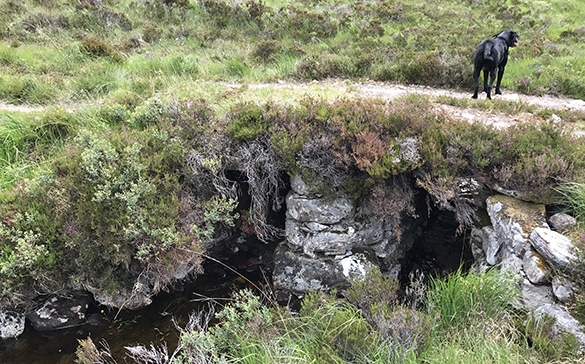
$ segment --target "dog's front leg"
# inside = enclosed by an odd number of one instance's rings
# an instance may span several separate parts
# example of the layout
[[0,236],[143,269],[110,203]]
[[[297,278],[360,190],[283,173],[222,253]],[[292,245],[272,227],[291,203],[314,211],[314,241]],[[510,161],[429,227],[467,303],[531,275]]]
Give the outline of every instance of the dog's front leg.
[[[489,94],[488,87],[488,83],[489,73],[487,69],[485,69],[483,70],[484,78],[484,87],[483,92],[485,92]],[[491,89],[491,86],[490,87]]]
[[495,94],[501,95],[502,94],[500,88],[501,81],[503,76],[505,67],[503,66],[501,67],[499,67],[498,72],[496,84]]

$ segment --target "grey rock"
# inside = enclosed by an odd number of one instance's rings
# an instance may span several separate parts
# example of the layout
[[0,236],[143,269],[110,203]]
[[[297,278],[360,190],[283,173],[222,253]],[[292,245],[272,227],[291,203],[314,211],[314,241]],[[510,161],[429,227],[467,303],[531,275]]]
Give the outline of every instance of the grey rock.
[[552,286],[553,292],[555,296],[560,302],[565,303],[569,303],[573,302],[574,298],[574,292],[572,283],[567,279],[563,277],[559,276],[555,276],[552,280]]
[[17,312],[11,311],[0,311],[0,339],[4,339],[15,338],[19,336],[24,332],[25,326],[25,315]]
[[583,330],[585,329],[577,320],[570,315],[566,308],[560,305],[550,304],[545,304],[535,310],[534,315],[536,319],[541,319],[545,313],[546,314],[555,318],[557,322],[552,325],[553,336],[558,336],[565,332],[574,335],[580,346],[580,352],[585,354],[585,334]]
[[486,226],[480,229],[474,228],[472,231],[472,238],[477,241],[481,248],[485,257],[486,262],[491,265],[495,265],[500,263],[500,257],[499,253],[501,248],[502,242],[498,237],[495,231],[492,226]]
[[550,217],[548,221],[550,227],[556,230],[566,230],[574,227],[577,225],[577,221],[574,217],[569,215],[565,213],[557,213]]
[[[287,219],[285,225],[285,235],[288,243],[292,246],[296,246],[304,251],[307,256],[314,257],[316,253],[322,253],[326,255],[341,255],[352,249],[354,244],[355,228],[350,225],[342,225],[340,224],[327,226],[316,223],[300,223],[295,220]],[[312,230],[310,224],[314,228],[316,224],[320,226],[318,230]]]
[[184,279],[192,272],[194,268],[191,264],[187,263],[183,263],[176,269],[173,275],[176,280],[180,280]]
[[294,193],[289,193],[287,197],[287,216],[299,222],[314,222],[322,224],[336,224],[345,219],[352,218],[354,211],[354,206],[351,200],[342,197],[332,201],[327,201],[323,199],[315,199],[303,197]]
[[536,251],[540,253],[544,257],[547,262],[556,268],[568,273],[578,271],[579,267],[577,260],[577,256],[573,253],[574,246],[569,238],[561,234],[546,228],[537,228],[530,234],[530,242]]
[[364,253],[355,253],[350,255],[339,260],[338,263],[342,268],[342,271],[345,277],[349,279],[357,277],[364,278],[366,275],[376,264],[373,263],[368,255]]
[[86,320],[85,314],[87,310],[89,302],[88,298],[83,296],[71,298],[67,298],[58,296],[51,296],[42,302],[42,304],[27,315],[33,327],[37,330],[50,330],[68,328],[83,325]]
[[486,258],[485,253],[483,249],[483,234],[482,230],[477,228],[473,228],[471,232],[471,238],[470,242],[472,254],[475,262],[485,262]]
[[315,195],[316,191],[305,183],[299,175],[294,175],[296,176],[291,177],[291,189],[299,195],[306,196],[310,196]]
[[532,251],[527,251],[524,256],[523,261],[523,269],[529,281],[534,284],[543,284],[547,282],[546,277],[548,270],[547,265],[544,259],[541,255],[536,252]]
[[538,227],[544,227],[548,228],[545,218],[545,205],[528,203],[511,197],[500,195],[495,195],[488,198],[486,202],[489,216],[498,241],[502,244],[501,249],[502,260],[511,255],[522,258],[526,251],[531,250],[529,240],[531,231]]
[[147,306],[152,303],[152,291],[146,280],[140,277],[128,286],[117,290],[113,293],[108,293],[100,290],[90,285],[85,285],[86,289],[93,294],[95,301],[101,304],[109,307],[113,307],[121,309],[123,308],[131,310],[136,310]]
[[482,186],[475,178],[467,177],[466,178],[462,177],[458,177],[456,180],[458,191],[459,196],[471,197],[479,195],[482,191]]
[[275,289],[293,293],[300,296],[312,290],[319,290],[328,291],[332,289],[342,290],[350,287],[341,265],[332,258],[324,259],[318,259],[307,256],[300,252],[295,252],[289,249],[285,243],[281,243],[276,249],[274,255],[274,261],[273,282]]
[[521,298],[520,302],[521,306],[525,307],[529,309],[535,309],[543,305],[548,304],[552,304],[554,300],[553,292],[551,287],[546,285],[534,285],[527,280],[528,279],[523,279],[520,285],[521,291]]
[[515,276],[524,278],[525,274],[523,270],[523,260],[515,256],[510,256],[508,257],[502,261],[500,266],[502,270],[508,271],[514,274]]

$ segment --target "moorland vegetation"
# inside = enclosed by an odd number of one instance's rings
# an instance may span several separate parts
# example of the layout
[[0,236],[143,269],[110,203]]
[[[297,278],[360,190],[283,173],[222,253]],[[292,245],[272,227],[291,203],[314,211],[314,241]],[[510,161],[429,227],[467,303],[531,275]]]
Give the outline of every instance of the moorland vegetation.
[[[281,207],[282,172],[300,175],[320,187],[323,196],[345,193],[355,199],[374,198],[379,202],[377,213],[395,225],[412,206],[413,186],[424,188],[437,200],[453,206],[462,230],[474,225],[474,208],[454,192],[458,177],[468,177],[531,193],[538,202],[564,202],[581,218],[580,225],[567,233],[577,245],[584,240],[585,139],[572,133],[585,121],[585,114],[567,110],[548,110],[509,101],[478,101],[410,96],[395,101],[363,100],[315,91],[313,95],[270,89],[250,89],[247,84],[258,82],[305,82],[335,77],[349,85],[368,80],[472,89],[472,56],[479,41],[508,27],[520,33],[520,45],[512,51],[502,86],[524,93],[585,97],[585,30],[578,20],[585,18],[583,0],[530,2],[521,0],[364,2],[173,0],[7,0],[0,5],[0,101],[45,106],[39,112],[0,112],[0,307],[25,307],[35,295],[60,291],[65,286],[89,286],[112,293],[140,274],[155,291],[168,287],[178,266],[187,263],[200,274],[202,254],[217,230],[245,219],[261,239],[268,240],[282,233],[268,222],[268,213]],[[435,281],[414,299],[401,303],[395,296],[396,284],[372,272],[367,289],[357,281],[345,301],[318,292],[308,296],[298,317],[245,291],[217,313],[223,323],[208,330],[202,315],[183,331],[177,362],[358,362],[362,363],[425,362],[552,362],[573,357],[575,345],[568,337],[556,343],[525,313],[512,308],[513,285],[495,271],[480,275],[459,273],[447,281]],[[458,121],[434,108],[435,102],[514,114],[530,112],[538,123],[523,123],[504,129]],[[240,217],[235,183],[226,174],[237,169],[249,181],[250,204]],[[80,362],[107,360],[87,341],[80,346]],[[585,294],[578,295],[575,316],[585,318]],[[146,348],[135,351],[135,359],[145,361],[149,354]],[[234,88],[218,81],[238,82]]]

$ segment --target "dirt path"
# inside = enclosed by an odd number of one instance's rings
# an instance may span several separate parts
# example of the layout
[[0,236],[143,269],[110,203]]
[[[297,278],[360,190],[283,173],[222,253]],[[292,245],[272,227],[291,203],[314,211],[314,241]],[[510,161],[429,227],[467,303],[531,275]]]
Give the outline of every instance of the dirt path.
[[[313,89],[327,89],[344,90],[350,96],[369,98],[377,98],[387,100],[393,100],[411,94],[417,94],[429,96],[431,100],[439,95],[461,99],[470,99],[472,92],[435,88],[426,86],[406,85],[399,85],[390,83],[370,82],[349,84],[340,80],[329,80],[320,82],[313,82],[306,84],[282,82],[271,84],[252,84],[248,87],[263,88],[269,87],[278,88],[293,88],[299,90],[306,89],[308,93]],[[445,112],[454,118],[465,120],[469,122],[480,122],[502,128],[521,122],[533,122],[537,119],[533,113],[522,113],[514,115],[475,108],[463,108],[437,103],[436,108],[440,111]],[[526,95],[503,89],[503,95],[494,95],[493,100],[503,100],[511,102],[520,102],[530,105],[534,105],[537,109],[568,110],[585,112],[585,100],[546,95],[542,97]],[[576,130],[576,134],[585,136],[585,130]],[[480,99],[486,99],[485,93],[480,95]],[[234,87],[239,85],[226,83]]]
[[[315,90],[332,90],[350,97],[379,98],[386,100],[393,100],[409,94],[417,94],[429,96],[431,100],[435,97],[442,96],[465,99],[470,98],[472,91],[464,92],[456,90],[434,88],[426,86],[404,85],[376,82],[352,83],[341,80],[326,80],[306,83],[297,83],[281,81],[273,83],[251,83],[246,85],[250,88],[255,89],[263,88],[286,89],[293,89],[310,93]],[[437,104],[438,109],[448,113],[454,117],[472,122],[481,122],[493,125],[497,127],[505,127],[521,121],[531,121],[535,116],[528,113],[513,115],[474,108],[462,108],[441,104]],[[504,89],[502,95],[494,95],[495,100],[499,99],[514,102],[520,102],[535,106],[539,109],[561,109],[581,111],[585,112],[585,100],[565,98],[546,95],[542,97],[525,95]],[[24,105],[12,105],[0,102],[0,110],[26,112],[33,112],[42,111],[43,107]],[[242,87],[242,83],[218,82],[229,89]],[[480,99],[484,99],[486,94],[481,94]]]

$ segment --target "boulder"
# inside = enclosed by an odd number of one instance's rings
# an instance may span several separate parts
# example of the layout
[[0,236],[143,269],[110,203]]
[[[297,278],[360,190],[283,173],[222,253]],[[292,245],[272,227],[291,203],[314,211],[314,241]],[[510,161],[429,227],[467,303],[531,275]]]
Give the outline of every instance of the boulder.
[[580,324],[577,320],[570,315],[566,308],[560,305],[550,304],[545,304],[535,310],[534,315],[537,320],[542,319],[543,315],[546,314],[555,318],[556,322],[551,327],[553,336],[558,336],[565,332],[574,335],[579,344],[581,353],[585,353],[585,339],[584,326]]
[[301,175],[296,175],[292,177],[291,178],[291,189],[296,193],[299,195],[308,197],[311,196],[318,196],[318,194],[314,188],[312,188],[304,182],[300,176]]
[[574,227],[577,225],[577,221],[574,217],[569,215],[565,213],[557,213],[549,218],[548,222],[551,228],[555,230],[566,230]]
[[560,302],[565,303],[569,303],[573,302],[574,298],[574,292],[572,284],[569,280],[563,277],[559,276],[555,276],[552,280],[552,286],[553,292],[555,296]]
[[545,217],[545,205],[528,203],[511,197],[500,195],[495,195],[488,198],[486,202],[487,211],[490,217],[497,239],[501,244],[501,254],[502,260],[512,255],[523,259],[525,252],[531,250],[529,240],[531,232],[538,227],[544,227],[548,228]]
[[313,222],[309,223],[301,223],[287,218],[285,232],[288,244],[301,248],[308,256],[314,257],[316,253],[322,253],[326,255],[338,255],[343,254],[352,248],[355,239],[355,228],[347,224],[325,225]]
[[547,283],[546,276],[548,269],[547,265],[544,259],[541,255],[534,251],[527,251],[524,256],[523,261],[523,269],[529,281],[534,284],[543,284]]
[[105,292],[87,284],[85,286],[88,291],[93,294],[95,301],[102,305],[123,309],[136,310],[147,306],[152,303],[152,291],[146,280],[141,277],[139,277],[127,286],[116,290],[112,293]]
[[471,237],[470,244],[472,255],[474,259],[474,262],[478,262],[478,263],[482,264],[486,262],[486,257],[485,253],[483,249],[483,239],[484,239],[482,230],[477,228],[473,228],[471,232]]
[[521,296],[520,299],[520,305],[529,309],[535,309],[542,306],[546,304],[550,304],[554,303],[554,298],[551,286],[545,285],[535,285],[531,283],[527,279],[523,279],[520,285]]
[[537,228],[530,234],[530,242],[536,251],[542,255],[549,264],[560,270],[569,273],[579,271],[579,265],[577,261],[577,257],[573,252],[574,246],[569,238],[561,234],[546,228]]
[[0,339],[4,339],[15,338],[19,336],[24,332],[25,326],[25,315],[14,311],[0,311]]
[[51,330],[67,328],[83,325],[86,320],[85,314],[89,305],[89,299],[83,296],[72,298],[68,298],[57,296],[50,296],[45,300],[35,309],[26,316],[36,330]]

